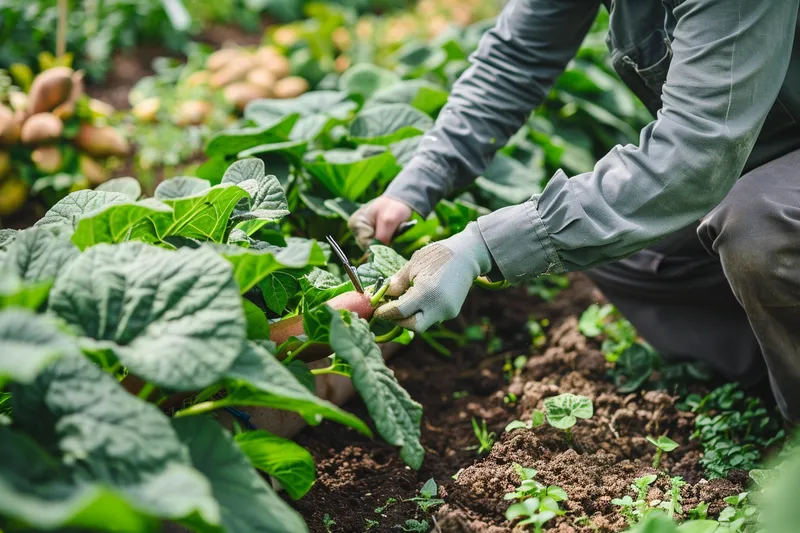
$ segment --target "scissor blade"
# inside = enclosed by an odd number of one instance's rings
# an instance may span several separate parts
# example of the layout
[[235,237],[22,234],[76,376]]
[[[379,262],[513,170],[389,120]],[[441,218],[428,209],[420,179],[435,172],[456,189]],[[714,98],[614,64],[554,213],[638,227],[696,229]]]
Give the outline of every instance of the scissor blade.
[[351,264],[341,248],[332,236],[328,235],[326,239],[331,246],[335,254],[342,264],[348,276],[352,282],[356,290],[360,293],[364,293],[363,286],[356,270]]

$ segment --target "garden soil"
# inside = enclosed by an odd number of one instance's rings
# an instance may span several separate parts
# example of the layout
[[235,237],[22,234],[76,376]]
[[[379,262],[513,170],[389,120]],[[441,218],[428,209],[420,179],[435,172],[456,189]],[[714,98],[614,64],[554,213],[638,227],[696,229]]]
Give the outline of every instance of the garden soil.
[[[689,440],[695,415],[677,409],[678,397],[661,390],[620,395],[607,376],[607,364],[595,341],[584,338],[578,330],[578,317],[590,304],[603,301],[602,296],[584,276],[574,275],[570,287],[547,304],[519,288],[496,293],[474,290],[458,322],[447,325],[455,330],[489,317],[504,345],[498,353],[487,354],[486,343],[470,343],[453,351],[452,358],[443,357],[419,339],[394,358],[391,365],[403,387],[423,406],[422,443],[427,451],[424,463],[418,473],[405,466],[392,446],[365,438],[341,426],[328,422],[300,433],[296,440],[311,451],[317,461],[318,481],[305,497],[293,503],[314,533],[396,533],[410,527],[406,520],[428,521],[431,531],[442,533],[518,533],[504,517],[508,504],[502,497],[519,484],[513,463],[537,469],[539,482],[564,488],[570,498],[561,505],[568,513],[546,524],[545,530],[560,533],[601,533],[625,530],[627,523],[611,499],[634,494],[630,487],[637,477],[658,472],[659,478],[650,488],[647,501],[661,499],[670,485],[669,476],[682,476],[688,483],[682,490],[684,513],[702,502],[710,503],[709,516],[716,515],[725,505],[722,499],[745,489],[747,474],[734,470],[727,479],[704,480],[698,443]],[[533,409],[542,409],[542,399],[563,393],[583,394],[593,399],[595,414],[590,420],[580,420],[573,429],[574,441],[568,444],[562,431],[547,427],[502,431],[512,419],[528,420]],[[434,478],[445,503],[428,515],[407,498],[414,497],[427,479]],[[489,429],[499,436],[489,455],[478,457],[471,419],[486,420]],[[680,447],[663,458],[660,473],[651,467],[654,449],[644,438],[664,434],[680,443]],[[529,317],[550,319],[546,346],[532,351],[525,324]],[[531,355],[520,375],[508,379],[503,369],[506,356]],[[367,412],[356,400],[345,407],[368,420]],[[518,397],[511,407],[503,402],[509,392]]]

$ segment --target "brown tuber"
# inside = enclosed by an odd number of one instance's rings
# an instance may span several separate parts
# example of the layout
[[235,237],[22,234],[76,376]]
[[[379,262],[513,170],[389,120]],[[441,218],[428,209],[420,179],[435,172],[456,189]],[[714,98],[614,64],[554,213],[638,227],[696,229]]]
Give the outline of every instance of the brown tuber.
[[206,62],[206,68],[211,71],[215,71],[220,70],[228,66],[232,62],[236,61],[244,54],[244,49],[238,48],[224,48],[216,51],[209,56]]
[[246,81],[252,85],[256,86],[271,92],[277,80],[274,74],[270,70],[265,67],[259,67],[250,71],[247,76]]
[[0,140],[4,140],[6,133],[11,131],[15,123],[14,113],[11,109],[4,105],[0,104]]
[[297,76],[292,76],[283,79],[277,82],[274,88],[274,97],[286,99],[298,97],[308,91],[310,87],[308,81],[301,77]]
[[192,73],[187,77],[185,82],[188,87],[197,87],[202,86],[208,84],[210,76],[210,72],[203,70]]
[[142,122],[153,122],[156,120],[158,111],[160,107],[160,99],[157,97],[151,97],[143,100],[134,105],[131,112],[136,119]]
[[63,133],[63,121],[53,114],[48,112],[33,114],[23,123],[20,133],[21,140],[24,144],[33,145],[45,144],[60,139]]
[[241,111],[250,101],[267,97],[269,93],[266,89],[244,82],[239,82],[230,85],[225,88],[223,95],[226,101]]
[[266,68],[270,70],[277,79],[282,79],[288,76],[292,70],[288,59],[282,56],[278,56],[263,64]]
[[209,85],[213,88],[218,89],[238,81],[244,80],[252,66],[252,62],[250,58],[240,57],[230,63],[223,68],[211,75],[209,79]]
[[92,186],[97,186],[105,182],[109,179],[109,174],[103,166],[95,160],[85,154],[81,154],[79,158],[79,165],[80,171],[88,180]]
[[69,98],[64,102],[56,107],[53,111],[54,114],[63,120],[67,119],[73,116],[75,111],[75,107],[78,100],[83,94],[84,90],[83,79],[84,74],[83,71],[77,71],[72,74],[72,87]]
[[112,156],[122,156],[127,154],[129,150],[128,144],[120,132],[111,126],[97,127],[86,124],[82,124],[74,141],[77,147],[83,151],[94,157],[101,158]]
[[63,157],[60,148],[56,146],[41,146],[32,151],[31,158],[34,164],[39,171],[48,174],[52,174],[58,172],[63,167]]
[[70,67],[59,66],[51,68],[42,72],[36,76],[31,85],[29,93],[29,110],[31,114],[34,114],[51,111],[61,104],[67,101],[72,93],[73,81],[72,76],[74,72]]
[[176,125],[183,127],[191,125],[201,125],[212,111],[212,106],[209,102],[200,100],[191,100],[182,103],[178,108],[175,120]]

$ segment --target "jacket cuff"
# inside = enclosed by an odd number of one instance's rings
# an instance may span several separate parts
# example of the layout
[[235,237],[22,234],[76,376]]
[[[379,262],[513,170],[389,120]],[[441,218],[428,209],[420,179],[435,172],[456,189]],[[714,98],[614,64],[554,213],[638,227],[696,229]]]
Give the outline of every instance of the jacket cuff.
[[530,200],[521,204],[504,208],[478,218],[478,226],[496,264],[505,279],[510,283],[515,284],[536,276],[544,274],[563,273],[564,269],[537,209],[537,196]]
[[430,214],[440,199],[447,195],[448,189],[445,181],[449,171],[438,165],[420,157],[415,157],[390,184],[384,193],[385,196],[393,198],[407,204],[424,218]]

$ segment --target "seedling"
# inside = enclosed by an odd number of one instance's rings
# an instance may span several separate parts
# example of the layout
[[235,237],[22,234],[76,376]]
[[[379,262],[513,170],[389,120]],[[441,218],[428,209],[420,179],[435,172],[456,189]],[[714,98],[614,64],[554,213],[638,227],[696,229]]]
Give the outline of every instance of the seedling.
[[537,296],[546,302],[550,302],[563,290],[569,286],[569,280],[567,276],[558,274],[553,274],[536,277],[528,283],[527,290],[528,294]]
[[512,359],[510,356],[506,357],[503,370],[506,381],[510,382],[513,377],[520,375],[527,362],[527,356],[523,355],[518,355]]
[[469,392],[467,391],[457,391],[452,393],[452,398],[456,400],[469,396]]
[[531,346],[538,349],[542,347],[546,344],[547,340],[544,328],[546,328],[549,324],[549,319],[543,319],[538,322],[535,318],[531,317],[528,321],[526,325],[531,338]]
[[708,511],[709,507],[709,504],[705,502],[700,502],[693,509],[689,510],[689,515],[690,519],[695,520],[706,520]]
[[631,487],[636,494],[635,501],[631,496],[627,495],[622,498],[614,498],[611,503],[620,507],[620,512],[626,519],[629,525],[633,526],[643,519],[649,510],[646,500],[648,490],[650,485],[656,481],[657,475],[647,475],[635,480]]
[[423,486],[420,490],[417,496],[407,499],[407,501],[416,503],[421,510],[426,514],[428,514],[429,510],[433,507],[443,504],[444,500],[437,497],[438,493],[438,488],[433,478],[430,478]]
[[406,520],[404,524],[395,526],[395,528],[401,529],[402,531],[414,533],[427,533],[430,529],[430,527],[427,520],[418,521],[414,519]]
[[365,527],[364,531],[366,532],[370,530],[375,527],[376,527],[380,525],[379,521],[370,519],[365,519]]
[[515,420],[511,422],[505,427],[505,431],[508,432],[518,429],[530,429],[542,426],[545,420],[545,416],[543,412],[535,409],[532,414],[530,420],[526,422],[519,420]]
[[718,520],[721,524],[725,524],[729,530],[735,532],[744,531],[745,525],[755,520],[757,511],[756,507],[749,503],[748,492],[745,492],[725,498],[724,501],[730,505],[721,511]]
[[496,440],[496,433],[488,431],[485,419],[481,421],[480,425],[473,416],[472,421],[473,431],[480,445],[474,447],[479,455],[490,452],[492,447]]
[[547,421],[553,427],[564,430],[566,440],[571,443],[574,439],[570,429],[576,424],[578,418],[587,419],[593,417],[593,404],[591,400],[585,396],[575,395],[568,393],[557,396],[548,398],[544,400]]
[[504,396],[503,401],[505,405],[507,405],[511,406],[515,405],[518,399],[516,395],[517,394],[511,393],[510,392]]
[[637,332],[630,322],[621,316],[613,305],[608,304],[603,306],[593,304],[582,314],[579,320],[579,330],[584,336],[592,338],[604,336],[601,349],[609,362],[615,362],[619,356],[637,340]]
[[331,528],[336,524],[335,520],[332,519],[328,513],[325,513],[322,519],[322,523],[327,533],[331,533]]
[[673,520],[676,513],[682,513],[682,507],[680,503],[682,499],[681,492],[681,488],[686,485],[686,482],[679,476],[671,478],[671,487],[667,494],[670,498],[667,500],[654,502],[655,506],[660,508],[666,511],[669,518]]
[[661,436],[656,439],[648,436],[647,441],[654,445],[657,449],[655,453],[652,466],[657,469],[659,467],[663,453],[668,453],[676,449],[679,445],[674,441],[665,436]]
[[504,500],[518,500],[518,502],[510,506],[506,513],[506,519],[512,521],[521,518],[525,518],[518,524],[524,526],[533,525],[536,533],[540,533],[544,524],[556,516],[565,514],[565,512],[559,509],[559,502],[569,499],[566,493],[560,486],[545,486],[534,479],[537,473],[535,469],[525,468],[518,464],[514,464],[514,469],[520,479],[520,485],[512,492],[504,496]]
[[396,498],[391,497],[386,500],[386,501],[383,505],[378,507],[373,510],[377,514],[381,514],[391,505],[397,501]]

